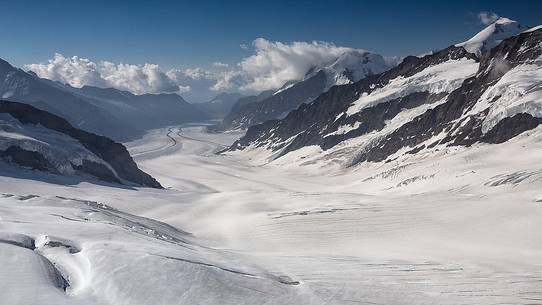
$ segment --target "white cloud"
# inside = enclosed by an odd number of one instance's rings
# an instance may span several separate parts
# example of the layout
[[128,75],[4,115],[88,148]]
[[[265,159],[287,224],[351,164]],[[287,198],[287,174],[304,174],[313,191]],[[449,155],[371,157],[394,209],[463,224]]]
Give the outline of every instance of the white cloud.
[[339,56],[345,52],[353,50],[352,48],[339,47],[331,43],[323,42],[293,42],[289,43],[273,42],[259,37],[253,42],[254,54],[243,59],[237,64],[232,66],[217,62],[212,64],[213,70],[208,70],[201,68],[192,68],[169,73],[175,74],[172,78],[179,82],[182,78],[184,83],[189,83],[194,91],[193,80],[203,80],[212,81],[211,85],[207,88],[213,91],[241,91],[249,93],[279,88],[289,81],[300,80],[304,78],[309,70],[315,67],[320,67],[331,63]]
[[[257,38],[251,46],[252,55],[244,58],[237,64],[230,65],[217,61],[211,64],[209,69],[198,67],[183,69],[173,69],[165,71],[155,64],[132,64],[114,63],[106,61],[94,62],[88,59],[76,56],[66,57],[61,54],[56,54],[47,63],[31,64],[24,66],[29,70],[34,71],[38,76],[80,87],[86,85],[105,87],[111,87],[132,92],[137,94],[150,93],[173,92],[182,93],[188,100],[197,102],[209,100],[219,91],[253,93],[265,90],[281,88],[287,82],[303,79],[310,70],[316,67],[321,67],[331,63],[341,54],[354,49],[345,47],[339,47],[332,43],[324,42],[293,42],[287,43],[270,41],[263,38]],[[250,49],[245,44],[240,47]]]
[[219,68],[228,68],[229,66],[228,64],[220,62],[215,62],[211,65],[214,67]]
[[85,85],[104,87],[111,87],[132,92],[137,94],[150,93],[177,92],[189,90],[190,87],[180,85],[173,79],[163,72],[158,65],[152,64],[135,65],[131,64],[117,64],[106,61],[95,63],[88,59],[75,56],[69,58],[57,53],[54,57],[44,64],[31,64],[24,66],[29,70],[33,71],[40,77],[49,79],[65,83],[75,87],[81,87]]
[[66,59],[63,55],[56,53],[53,58],[48,61],[48,64],[31,64],[26,66],[26,68],[35,72],[38,76],[67,83],[73,86],[80,87],[84,85],[102,86],[106,84],[97,69],[97,65],[88,59],[82,58],[75,56]]
[[210,87],[211,90],[216,91],[237,91],[245,86],[249,82],[246,75],[243,71],[235,70],[230,70],[224,71],[215,74],[216,79],[216,83]]
[[241,87],[241,89],[258,91],[281,87],[285,83],[289,81],[302,79],[311,68],[318,67],[331,63],[340,55],[352,48],[338,47],[331,43],[323,42],[294,42],[290,43],[274,42],[261,38],[259,38],[254,41],[255,54],[243,59],[239,64],[241,71],[246,74],[250,81]]
[[214,73],[213,73],[202,68],[197,67],[195,68],[189,68],[184,70],[180,70],[176,69],[177,76],[176,79],[179,79],[179,73],[184,74],[185,76],[195,80],[210,79],[214,79],[215,77]]
[[478,17],[481,23],[485,25],[488,25],[494,23],[499,17],[496,13],[487,11],[483,11],[478,14]]

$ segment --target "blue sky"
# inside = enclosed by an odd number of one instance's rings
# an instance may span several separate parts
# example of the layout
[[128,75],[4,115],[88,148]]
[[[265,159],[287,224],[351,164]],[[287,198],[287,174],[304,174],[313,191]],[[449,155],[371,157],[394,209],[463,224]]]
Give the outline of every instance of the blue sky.
[[[32,70],[40,76],[79,87],[85,85],[112,87],[137,93],[177,92],[191,101],[207,101],[221,91],[236,91],[248,94],[279,87],[287,81],[300,79],[314,63],[299,55],[299,51],[314,55],[321,63],[329,59],[329,55],[344,47],[367,50],[386,56],[416,55],[443,48],[455,43],[467,40],[486,26],[480,20],[480,12],[508,17],[528,26],[542,25],[542,1],[353,1],[347,0],[325,1],[270,1],[76,1],[1,1],[2,15],[0,19],[0,57],[19,67]],[[267,62],[274,58],[279,58],[274,62]]]
[[483,28],[476,16],[481,11],[491,11],[529,25],[542,24],[542,1],[316,1],[199,1],[76,1],[4,1],[2,5],[0,56],[18,66],[47,60],[56,52],[71,56],[77,55],[95,59],[132,63],[151,62],[167,67],[181,66],[186,67],[208,65],[215,61],[235,63],[250,52],[240,48],[240,44],[249,44],[259,36],[274,41],[304,41],[319,40],[333,42],[338,45],[366,49],[385,55],[397,55],[418,54],[433,49],[445,47],[454,41],[463,41]]

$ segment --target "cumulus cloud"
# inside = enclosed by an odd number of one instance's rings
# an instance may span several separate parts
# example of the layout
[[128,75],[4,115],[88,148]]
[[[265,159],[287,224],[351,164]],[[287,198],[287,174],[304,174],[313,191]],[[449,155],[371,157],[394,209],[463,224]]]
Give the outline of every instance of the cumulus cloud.
[[345,47],[339,47],[332,43],[324,42],[295,42],[287,43],[270,41],[263,38],[258,38],[252,43],[254,54],[244,58],[237,64],[232,66],[217,62],[212,64],[213,69],[193,68],[182,70],[177,70],[174,79],[179,80],[183,77],[193,80],[207,80],[214,82],[208,88],[213,91],[241,91],[247,93],[279,88],[288,82],[303,79],[310,70],[316,67],[321,67],[331,63],[342,54],[353,49]]
[[339,56],[352,48],[338,47],[332,43],[322,42],[294,42],[288,43],[274,42],[261,38],[257,38],[253,43],[255,54],[243,59],[239,64],[240,70],[245,74],[249,82],[240,87],[244,90],[254,90],[258,91],[281,87],[285,83],[289,81],[302,79],[311,68],[323,66],[332,62]]
[[226,71],[219,72],[215,74],[216,83],[210,87],[211,90],[216,91],[235,91],[242,90],[245,85],[251,81],[247,79],[247,75],[243,71],[235,70],[228,70]]
[[184,70],[175,69],[176,76],[177,74],[176,79],[179,79],[180,74],[195,80],[210,79],[212,79],[211,80],[215,78],[215,74],[202,68],[197,67],[195,68],[188,68]]
[[111,87],[132,92],[137,94],[150,93],[177,92],[188,91],[190,87],[180,85],[173,79],[163,72],[158,65],[146,63],[142,65],[126,64],[121,63],[117,64],[107,61],[103,61],[96,63],[86,58],[82,58],[77,56],[67,57],[61,54],[57,53],[47,63],[35,64],[31,64],[24,66],[29,70],[33,71],[40,77],[68,84],[75,87],[81,87],[85,85],[104,87]]
[[75,87],[87,85],[102,87],[111,87],[132,92],[137,94],[171,92],[183,93],[183,96],[192,101],[206,101],[215,96],[218,91],[253,93],[265,90],[281,88],[287,82],[303,79],[310,70],[330,64],[342,54],[353,49],[345,47],[339,47],[332,43],[316,41],[310,42],[294,42],[286,43],[267,40],[263,38],[259,38],[253,41],[252,46],[240,45],[253,53],[236,64],[230,65],[217,61],[204,68],[199,67],[165,70],[154,64],[132,64],[114,63],[107,61],[94,62],[89,59],[76,56],[66,57],[61,54],[56,54],[46,63],[31,64],[24,66],[41,77],[69,84]]
[[[331,63],[344,52],[352,50],[351,48],[339,47],[331,43],[323,42],[296,42],[286,43],[270,41],[259,37],[253,43],[254,54],[243,59],[237,65],[231,66],[218,62],[212,64],[213,70],[207,70],[200,68],[186,69],[182,71],[185,76],[197,80],[213,80],[214,84],[208,88],[214,91],[232,91],[255,92],[279,88],[287,82],[303,79],[309,71],[315,67],[320,67]],[[178,75],[175,79],[179,79]]]
[[487,11],[483,11],[478,14],[478,17],[481,23],[485,25],[488,25],[494,23],[499,17],[496,13]]
[[47,64],[34,64],[26,65],[26,68],[35,72],[38,76],[50,79],[64,82],[76,87],[80,87],[84,85],[104,86],[106,83],[97,70],[97,65],[88,59],[82,58],[75,56],[68,58],[65,57],[61,54],[56,53],[53,58],[49,60]]

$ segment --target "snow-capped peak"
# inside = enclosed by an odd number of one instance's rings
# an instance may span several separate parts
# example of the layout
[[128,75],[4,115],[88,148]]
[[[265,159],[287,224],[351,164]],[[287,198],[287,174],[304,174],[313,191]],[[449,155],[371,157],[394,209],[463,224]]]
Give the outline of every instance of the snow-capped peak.
[[391,68],[397,64],[397,60],[391,60],[381,55],[362,50],[351,50],[342,54],[331,64],[322,69],[326,72],[327,80],[327,87],[355,82],[369,75],[380,73],[385,71]]
[[469,52],[474,54],[479,57],[484,53],[488,51],[500,43],[504,39],[517,35],[528,29],[528,27],[524,26],[513,20],[501,16],[499,19],[485,28],[470,39],[461,43],[455,45],[458,47],[462,47]]

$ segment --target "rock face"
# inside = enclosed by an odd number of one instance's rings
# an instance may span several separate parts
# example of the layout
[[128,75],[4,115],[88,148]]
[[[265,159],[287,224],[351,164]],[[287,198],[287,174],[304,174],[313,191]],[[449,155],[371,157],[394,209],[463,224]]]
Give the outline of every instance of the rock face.
[[[367,108],[350,116],[346,114],[351,104],[366,94],[384,87],[392,80],[398,78],[408,78],[429,67],[451,60],[470,59],[474,62],[475,57],[461,48],[451,47],[444,50],[422,58],[414,57],[408,57],[398,66],[381,74],[370,76],[354,84],[333,87],[327,92],[321,95],[313,102],[309,104],[303,104],[296,110],[288,114],[284,119],[269,121],[248,129],[247,134],[231,147],[237,149],[253,144],[260,146],[275,143],[274,150],[281,149],[283,154],[307,145],[320,145],[326,147],[333,147],[332,143],[369,132],[383,126],[385,120],[393,117],[391,113],[380,113],[393,105],[399,110],[401,105],[429,103],[442,94],[432,94],[422,91],[388,101],[384,104]],[[357,121],[361,124],[348,132],[338,133],[340,126],[355,125]],[[287,142],[292,136],[296,136],[293,141]],[[380,117],[374,117],[375,112]],[[394,115],[399,111],[395,110]]]
[[533,30],[504,40],[494,48],[483,54],[478,63],[478,57],[461,47],[453,46],[436,53],[422,57],[408,57],[398,66],[381,74],[370,76],[356,83],[332,88],[309,104],[303,104],[282,119],[269,121],[249,128],[245,136],[233,145],[230,150],[267,149],[271,158],[277,158],[300,148],[315,145],[320,146],[322,155],[343,155],[350,165],[365,161],[376,162],[391,160],[404,153],[416,153],[439,146],[458,145],[469,146],[476,142],[501,143],[541,123],[542,96],[539,89],[542,83],[542,72],[540,59],[542,54],[542,30]]
[[[483,95],[507,73],[514,68],[538,59],[542,54],[540,43],[542,39],[542,29],[534,32],[526,33],[507,39],[482,57],[478,73],[473,77],[466,80],[460,88],[452,92],[444,104],[438,106],[428,111],[402,126],[385,138],[375,143],[373,147],[360,154],[357,161],[382,161],[404,147],[414,147],[427,141],[428,147],[441,144],[469,146],[477,142],[500,143],[506,141],[524,131],[534,128],[542,121],[538,118],[534,118],[528,113],[522,113],[509,118],[504,118],[484,134],[482,128],[493,103],[498,103],[498,98],[491,101],[487,105],[483,105]],[[441,133],[445,133],[445,137],[438,140],[434,138]],[[538,79],[538,83],[542,84],[542,79]],[[516,81],[521,82],[522,78]]]
[[326,83],[325,73],[321,71],[305,81],[297,83],[281,92],[275,94],[260,102],[244,104],[233,110],[223,121],[223,125],[225,129],[243,129],[253,125],[283,116],[300,104],[311,100],[317,97],[324,90]]
[[0,114],[4,114],[0,120],[1,126],[0,147],[2,159],[29,168],[63,174],[74,174],[89,175],[108,182],[135,184],[148,187],[161,188],[160,184],[153,178],[139,169],[124,146],[105,137],[101,136],[75,128],[64,119],[26,104],[2,100],[0,104]]
[[352,50],[341,55],[335,61],[324,67],[316,68],[308,72],[304,80],[288,84],[268,97],[256,103],[249,103],[232,108],[231,112],[225,117],[221,126],[221,130],[230,129],[243,129],[266,121],[283,117],[303,103],[311,102],[321,94],[333,86],[351,83],[367,76],[382,72],[388,70],[396,64],[395,59],[387,59],[379,55],[367,52],[363,52],[358,50]]

